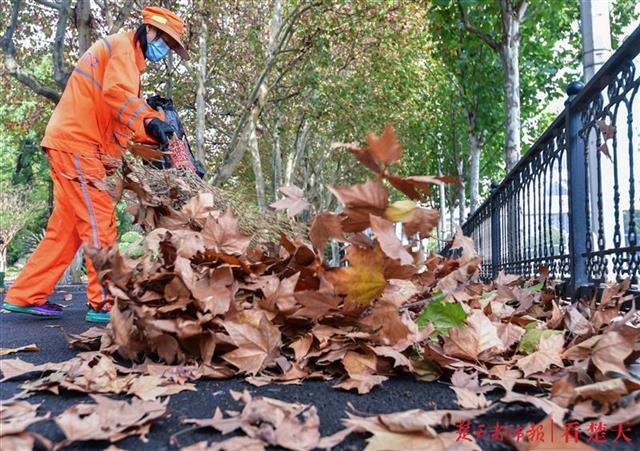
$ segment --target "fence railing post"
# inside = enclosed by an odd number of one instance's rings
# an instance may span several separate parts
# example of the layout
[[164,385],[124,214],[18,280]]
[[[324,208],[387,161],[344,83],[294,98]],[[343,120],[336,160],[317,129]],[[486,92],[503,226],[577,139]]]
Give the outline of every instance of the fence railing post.
[[584,141],[578,135],[582,125],[579,111],[571,107],[572,100],[585,85],[581,82],[577,81],[569,84],[567,88],[568,99],[565,103],[566,120],[565,131],[567,155],[568,198],[569,208],[569,240],[570,270],[569,295],[574,298],[578,297],[582,288],[588,285],[588,276],[586,266],[586,243],[588,230],[585,219],[589,213],[587,209],[588,194],[587,189],[587,174],[585,161],[586,157]]
[[494,181],[491,185],[491,260],[491,266],[492,278],[494,279],[498,276],[500,263],[500,221],[498,203],[495,194],[497,188],[500,185]]

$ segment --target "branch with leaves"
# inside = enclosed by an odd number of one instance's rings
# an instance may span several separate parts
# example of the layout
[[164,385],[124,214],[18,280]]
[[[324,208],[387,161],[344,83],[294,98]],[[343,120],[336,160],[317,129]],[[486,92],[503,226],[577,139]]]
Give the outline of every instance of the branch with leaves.
[[[17,60],[15,45],[13,39],[17,25],[20,11],[22,4],[22,0],[13,0],[12,12],[9,26],[0,40],[0,47],[4,54],[4,63],[8,74],[31,89],[37,94],[42,96],[55,103],[59,101],[61,95],[59,91],[49,87],[41,81],[26,72],[22,70]],[[65,1],[69,4],[69,0]]]

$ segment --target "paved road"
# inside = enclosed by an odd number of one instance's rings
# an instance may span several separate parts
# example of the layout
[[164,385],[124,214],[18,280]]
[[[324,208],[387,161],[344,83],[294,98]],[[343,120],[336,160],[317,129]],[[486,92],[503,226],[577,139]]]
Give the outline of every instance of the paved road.
[[[212,416],[216,406],[226,409],[237,409],[238,405],[229,395],[229,390],[248,390],[254,395],[261,395],[284,400],[313,404],[317,407],[321,421],[321,434],[327,435],[341,429],[340,419],[346,416],[344,412],[348,402],[352,403],[358,411],[370,413],[384,413],[415,408],[429,409],[434,408],[444,409],[457,407],[451,390],[444,384],[419,382],[407,377],[393,379],[376,388],[369,394],[360,396],[354,393],[333,389],[330,382],[312,381],[299,385],[271,385],[258,388],[246,383],[240,378],[223,381],[197,381],[197,392],[185,392],[172,396],[169,403],[169,417],[155,423],[152,427],[148,442],[144,443],[136,438],[129,438],[117,443],[118,447],[129,450],[154,450],[175,449],[169,443],[169,436],[186,428],[179,421],[185,418],[204,418]],[[49,325],[58,325],[72,333],[79,333],[90,327],[84,320],[85,298],[79,288],[69,288],[73,298],[70,302],[63,301],[63,291],[52,296],[50,300],[66,305],[64,318],[59,320],[47,320],[15,314],[0,313],[0,347],[14,347],[35,343],[41,346],[41,352],[15,354],[4,358],[19,358],[37,364],[49,361],[54,362],[66,360],[74,356],[76,352],[69,348],[60,329]],[[492,426],[496,421],[511,427],[533,421],[538,421],[544,417],[544,413],[532,408],[513,405],[500,412],[478,418],[473,426],[474,430],[482,423]],[[86,395],[70,392],[64,392],[57,396],[52,394],[40,394],[32,396],[28,401],[41,404],[42,411],[49,411],[56,415],[73,404],[90,401]],[[181,446],[204,440],[221,440],[225,437],[208,428],[180,436]],[[34,425],[31,430],[41,433],[56,443],[64,438],[53,422]],[[366,438],[364,434],[351,435],[338,449],[347,450],[364,449]],[[20,381],[0,383],[0,399],[6,399],[16,393]],[[636,427],[632,434],[633,444],[623,447],[618,444],[600,447],[602,449],[638,449],[640,445],[640,427]],[[93,441],[74,445],[66,449],[105,449],[109,444],[105,442]],[[489,441],[481,443],[484,450],[505,450],[510,448],[498,443]]]

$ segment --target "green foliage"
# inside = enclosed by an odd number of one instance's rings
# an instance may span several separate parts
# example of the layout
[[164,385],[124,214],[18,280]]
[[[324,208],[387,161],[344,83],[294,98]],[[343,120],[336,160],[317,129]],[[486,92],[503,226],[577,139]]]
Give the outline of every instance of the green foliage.
[[542,338],[547,338],[554,335],[563,333],[561,331],[537,328],[540,323],[536,321],[529,323],[526,327],[526,331],[521,340],[518,346],[518,352],[527,355],[536,351],[539,343]]
[[434,335],[442,335],[448,333],[449,327],[462,327],[468,315],[460,304],[448,302],[444,299],[445,295],[441,292],[437,292],[431,299],[431,301],[427,302],[416,319],[416,323],[421,330],[430,322],[435,329]]
[[120,242],[123,243],[130,244],[142,238],[142,236],[140,233],[133,231],[129,231],[125,233],[120,237]]

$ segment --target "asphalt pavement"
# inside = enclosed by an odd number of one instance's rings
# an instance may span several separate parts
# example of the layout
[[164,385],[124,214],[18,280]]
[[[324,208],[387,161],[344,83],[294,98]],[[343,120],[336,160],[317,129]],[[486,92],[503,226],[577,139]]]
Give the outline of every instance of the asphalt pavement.
[[[342,430],[341,419],[346,418],[347,403],[351,403],[357,411],[373,414],[386,413],[418,408],[426,410],[457,408],[453,392],[445,383],[416,381],[411,377],[396,377],[373,389],[369,394],[361,395],[332,388],[334,382],[311,381],[298,385],[271,385],[255,387],[238,378],[221,381],[196,381],[197,392],[188,391],[171,396],[168,407],[169,416],[154,423],[146,443],[137,438],[128,438],[117,443],[117,447],[127,450],[160,450],[177,449],[169,443],[172,435],[187,428],[179,422],[186,418],[211,418],[216,408],[237,410],[239,406],[229,395],[229,390],[247,390],[254,396],[260,395],[291,402],[295,401],[316,406],[320,417],[322,436]],[[0,348],[11,348],[36,343],[42,348],[39,352],[13,354],[2,358],[19,358],[35,364],[63,361],[72,358],[76,353],[65,341],[61,328],[70,333],[80,333],[92,326],[84,321],[86,299],[81,287],[68,287],[51,296],[49,300],[65,305],[63,319],[50,320],[12,313],[0,313]],[[484,424],[488,429],[497,422],[512,428],[518,424],[523,425],[543,419],[546,414],[530,406],[510,405],[505,408],[477,418],[473,423],[472,431]],[[39,412],[49,411],[54,416],[74,404],[91,401],[87,395],[63,390],[59,395],[44,393],[34,395],[27,401],[41,404]],[[228,438],[211,429],[199,429],[179,436],[181,447],[203,440],[218,441]],[[640,427],[636,426],[631,434],[632,444],[613,443],[614,433],[606,445],[594,445],[600,449],[631,450],[640,449]],[[65,437],[52,421],[33,425],[30,430],[40,433],[54,442],[61,442]],[[361,450],[366,446],[367,434],[353,434],[335,450]],[[0,383],[0,400],[15,395],[24,379]],[[87,450],[104,449],[110,445],[107,441],[79,442],[65,449]],[[506,450],[512,448],[490,439],[479,442],[483,450]],[[64,301],[64,294],[72,294],[71,301]]]

